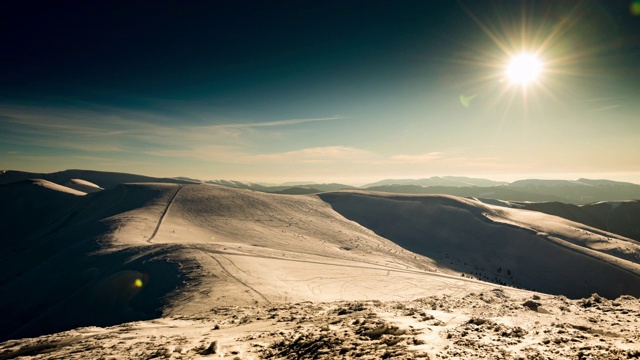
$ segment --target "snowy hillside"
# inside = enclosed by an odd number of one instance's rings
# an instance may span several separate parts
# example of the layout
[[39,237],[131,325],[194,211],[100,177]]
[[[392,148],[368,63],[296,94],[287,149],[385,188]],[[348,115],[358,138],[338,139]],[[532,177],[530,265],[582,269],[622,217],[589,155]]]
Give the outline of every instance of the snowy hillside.
[[478,201],[450,196],[421,196],[395,195],[365,192],[322,193],[321,198],[328,202],[336,211],[411,251],[424,255],[436,261],[439,265],[486,280],[538,291],[575,297],[587,296],[594,292],[611,297],[627,294],[640,295],[640,245],[635,241],[560,218],[533,211],[507,208],[484,204]]
[[[488,299],[514,311],[497,314],[498,306],[490,311],[491,323],[513,334],[529,326],[519,337],[528,341],[546,341],[533,333],[567,308],[575,309],[570,323],[583,324],[588,315],[579,310],[581,303],[511,287],[501,287],[498,283],[577,298],[597,293],[612,299],[624,294],[639,296],[638,242],[542,213],[483,204],[479,201],[450,196],[401,196],[368,192],[347,191],[312,195],[279,195],[213,185],[141,183],[122,184],[84,195],[40,180],[2,185],[2,228],[7,240],[0,245],[0,290],[4,295],[0,300],[0,317],[4,319],[0,337],[4,340],[43,335],[84,326],[104,327],[137,320],[150,320],[124,327],[80,329],[31,342],[27,339],[0,343],[0,358],[49,352],[59,357],[72,358],[70,351],[97,355],[81,341],[98,341],[104,348],[129,336],[145,338],[147,353],[131,342],[129,350],[115,346],[110,356],[120,356],[136,349],[141,357],[176,353],[191,357],[217,354],[228,359],[242,353],[248,358],[293,354],[296,335],[317,336],[327,329],[347,331],[333,340],[336,346],[369,331],[386,328],[353,349],[383,356],[380,344],[404,354],[441,352],[471,324],[483,332],[483,323],[467,323],[481,314],[474,309]],[[172,327],[184,327],[182,343],[160,341],[158,336],[172,336]],[[521,305],[528,300],[548,304],[549,310],[532,310]],[[540,322],[533,327],[509,319],[520,315]],[[634,300],[620,300],[629,315],[637,311]],[[222,329],[218,338],[202,334],[217,325]],[[618,342],[609,344],[620,351],[632,349]],[[270,333],[286,322],[284,333]],[[22,226],[11,226],[16,219],[25,219]],[[456,345],[450,351],[469,351]],[[360,311],[371,323],[361,321]]]

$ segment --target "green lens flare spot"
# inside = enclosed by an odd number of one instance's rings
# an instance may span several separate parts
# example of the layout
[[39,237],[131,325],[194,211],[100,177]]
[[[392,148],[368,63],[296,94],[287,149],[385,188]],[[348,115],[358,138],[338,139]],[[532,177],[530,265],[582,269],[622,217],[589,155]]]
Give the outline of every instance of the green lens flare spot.
[[640,1],[638,0],[634,1],[632,1],[630,7],[630,11],[633,16],[640,16]]
[[461,105],[465,107],[465,108],[469,108],[471,105],[471,101],[478,95],[476,94],[469,96],[465,96],[463,93],[459,98]]
[[141,288],[143,286],[143,282],[142,280],[138,278],[139,279],[135,279],[134,284],[135,287]]

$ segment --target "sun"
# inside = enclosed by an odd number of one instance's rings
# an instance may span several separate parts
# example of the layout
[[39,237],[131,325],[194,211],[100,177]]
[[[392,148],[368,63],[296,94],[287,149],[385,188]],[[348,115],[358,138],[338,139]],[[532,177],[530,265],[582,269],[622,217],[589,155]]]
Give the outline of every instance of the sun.
[[511,58],[506,70],[507,77],[511,83],[518,85],[525,86],[537,80],[542,70],[542,63],[536,55],[527,53],[521,53]]

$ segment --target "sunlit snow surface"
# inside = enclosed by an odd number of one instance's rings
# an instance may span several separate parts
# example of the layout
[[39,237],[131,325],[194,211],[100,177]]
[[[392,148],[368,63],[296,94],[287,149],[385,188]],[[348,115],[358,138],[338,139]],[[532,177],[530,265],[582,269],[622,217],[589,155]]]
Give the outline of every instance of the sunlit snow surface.
[[[54,209],[33,223],[43,229],[27,236],[21,245],[7,248],[3,260],[3,292],[12,295],[3,299],[7,324],[19,325],[10,339],[48,329],[62,330],[103,323],[102,327],[84,328],[34,339],[12,340],[0,344],[0,356],[7,358],[22,354],[71,358],[181,356],[189,358],[208,356],[227,358],[291,357],[311,349],[327,358],[403,356],[407,358],[439,354],[469,358],[506,351],[515,354],[550,353],[565,343],[604,344],[588,351],[609,354],[635,351],[638,338],[638,300],[629,296],[615,302],[598,297],[587,300],[572,300],[479,281],[500,269],[518,284],[541,285],[541,279],[559,291],[577,289],[614,293],[638,284],[637,242],[543,214],[483,204],[478,201],[449,196],[397,196],[368,192],[339,192],[308,196],[275,195],[211,185],[127,184],[80,197],[63,191],[73,204],[62,209]],[[505,251],[517,259],[550,259],[560,267],[528,272],[527,264],[501,257]],[[137,316],[161,318],[107,328],[103,318],[86,316],[107,313],[128,322]],[[474,270],[468,262],[478,260],[476,250],[481,248],[497,257],[481,255],[483,269]],[[567,347],[558,353],[573,357],[580,347]],[[529,299],[541,304],[537,311],[522,305]],[[20,189],[27,193],[43,185],[30,183]],[[48,186],[44,189],[53,195],[65,190]],[[36,314],[27,322],[18,322],[26,314]],[[411,252],[406,245],[407,241],[417,241]],[[67,284],[46,279],[70,279]],[[322,345],[311,345],[324,338],[329,340]]]

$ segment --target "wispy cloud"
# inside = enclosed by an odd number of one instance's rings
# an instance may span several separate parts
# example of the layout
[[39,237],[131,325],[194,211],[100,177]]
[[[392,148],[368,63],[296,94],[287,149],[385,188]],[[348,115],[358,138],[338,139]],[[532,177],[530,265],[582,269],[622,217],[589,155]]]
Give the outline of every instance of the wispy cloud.
[[339,116],[287,119],[262,122],[217,123],[213,120],[208,124],[193,124],[185,123],[179,119],[169,119],[153,114],[128,110],[110,109],[104,113],[83,109],[36,108],[5,105],[0,105],[0,131],[6,134],[0,141],[9,144],[90,152],[133,152],[163,157],[184,158],[228,162],[249,162],[253,155],[265,152],[264,146],[269,142],[285,138],[292,127],[304,124],[342,120],[347,118]]
[[583,104],[586,107],[585,111],[590,112],[600,112],[612,110],[623,107],[620,101],[626,99],[623,97],[602,97],[598,98],[592,98],[575,101],[579,104]]
[[[498,171],[519,169],[523,167],[515,156],[507,156],[492,149],[479,151],[478,145],[465,148],[444,147],[427,149],[413,153],[383,151],[376,139],[363,140],[337,135],[334,126],[325,126],[328,122],[347,121],[346,117],[334,116],[231,123],[185,123],[179,119],[157,118],[151,113],[112,109],[103,113],[88,110],[33,108],[0,105],[0,145],[5,151],[8,165],[16,166],[29,163],[44,169],[48,166],[99,168],[166,175],[168,171],[176,171],[175,175],[207,176],[225,171],[224,178],[259,180],[285,178],[293,176],[315,176],[319,179],[366,176],[374,178],[404,174],[416,177],[432,174],[461,174],[469,172]],[[189,173],[181,172],[188,168],[199,168]],[[6,153],[10,150],[24,153]],[[304,124],[318,124],[312,127]]]
[[179,159],[190,159],[208,162],[231,163],[236,163],[238,164],[251,162],[251,155],[244,151],[242,147],[238,146],[222,145],[206,145],[197,144],[188,148],[180,149],[163,149],[161,148],[144,151],[145,154],[159,157],[163,157]]
[[266,154],[257,155],[250,157],[256,161],[265,161],[280,162],[289,161],[305,163],[325,163],[344,162],[365,161],[370,160],[376,157],[374,153],[364,150],[352,147],[344,146],[329,146],[325,147],[315,147],[286,152]]
[[236,124],[227,124],[213,125],[217,127],[236,128],[246,128],[269,127],[277,127],[297,125],[314,122],[333,121],[348,119],[348,117],[336,116],[331,117],[315,118],[294,119],[280,120],[265,122],[242,123]]
[[623,97],[600,97],[598,98],[593,98],[577,100],[574,102],[579,103],[590,103],[607,101],[616,100],[620,100],[625,98]]
[[402,154],[391,156],[390,161],[398,163],[411,163],[418,164],[431,163],[435,160],[442,159],[444,154],[441,152],[430,152],[425,154],[413,155]]
[[587,111],[592,112],[602,112],[616,109],[621,107],[622,105],[617,104],[615,105],[605,106],[597,108],[595,108],[587,110]]

